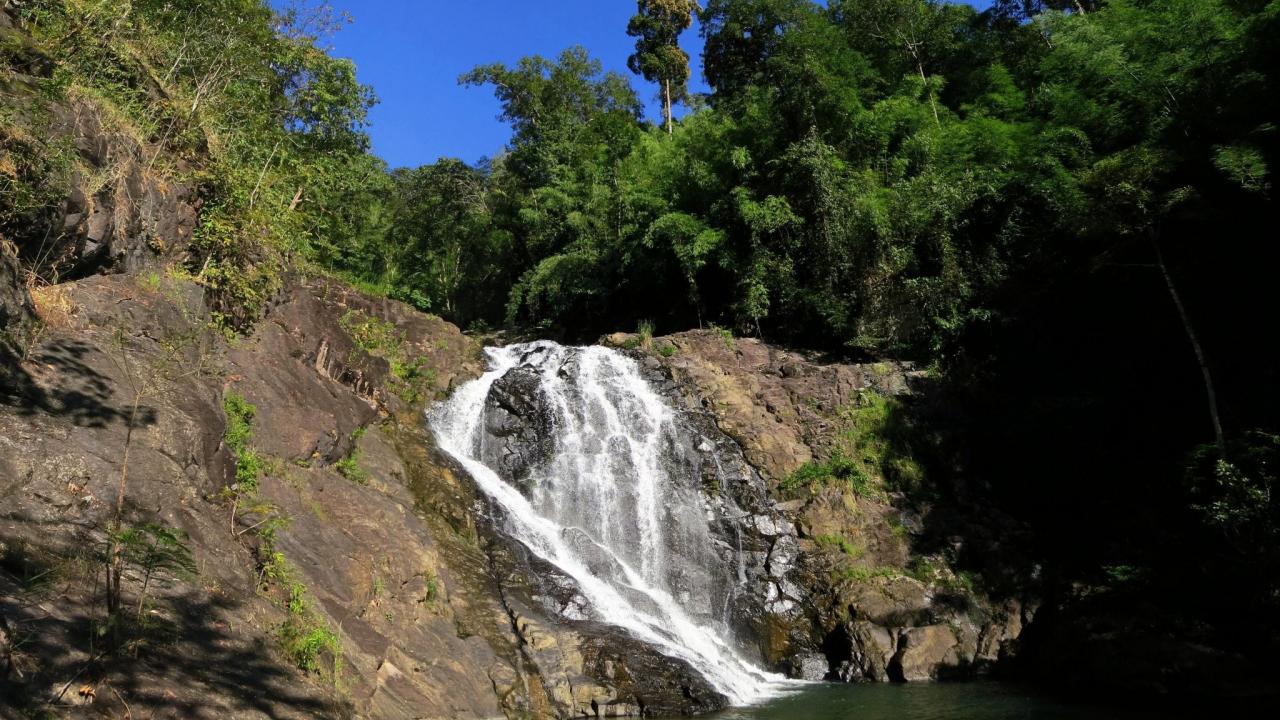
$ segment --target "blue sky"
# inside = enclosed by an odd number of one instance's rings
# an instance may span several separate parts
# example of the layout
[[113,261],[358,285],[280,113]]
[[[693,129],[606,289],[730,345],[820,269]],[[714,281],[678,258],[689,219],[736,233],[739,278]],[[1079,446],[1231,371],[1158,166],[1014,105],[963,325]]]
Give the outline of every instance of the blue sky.
[[[497,153],[509,140],[509,128],[496,118],[500,108],[489,89],[458,87],[457,77],[477,65],[495,62],[514,63],[527,54],[553,57],[569,46],[582,45],[607,68],[628,74],[642,99],[649,101],[649,118],[661,116],[655,87],[628,73],[625,63],[635,41],[624,33],[629,18],[637,10],[635,0],[332,0],[335,7],[350,14],[354,21],[331,39],[335,54],[355,61],[361,81],[374,87],[381,102],[373,111],[371,133],[375,152],[394,167],[427,164],[441,157],[457,157],[469,163]],[[705,91],[700,64],[701,42],[696,25],[681,40],[695,63],[693,90]],[[988,0],[977,0],[974,5],[986,5]]]

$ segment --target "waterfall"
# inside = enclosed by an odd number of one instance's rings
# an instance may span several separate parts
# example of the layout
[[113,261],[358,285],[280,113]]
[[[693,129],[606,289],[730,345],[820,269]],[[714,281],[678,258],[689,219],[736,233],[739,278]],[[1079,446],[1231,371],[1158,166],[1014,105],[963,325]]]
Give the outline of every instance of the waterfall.
[[[643,377],[636,362],[622,353],[602,347],[568,348],[549,341],[486,349],[490,369],[481,377],[458,388],[452,398],[429,413],[429,421],[441,448],[457,459],[504,512],[507,533],[575,581],[595,620],[618,626],[667,655],[687,661],[735,705],[749,704],[779,693],[790,681],[754,666],[739,653],[723,610],[742,572],[738,566],[719,573],[709,527],[710,513],[699,483],[678,460],[674,448],[687,440],[677,412]],[[536,392],[549,437],[544,453],[524,469],[525,479],[510,483],[500,475],[502,448],[493,431],[492,400],[496,384],[511,372],[519,373]]]

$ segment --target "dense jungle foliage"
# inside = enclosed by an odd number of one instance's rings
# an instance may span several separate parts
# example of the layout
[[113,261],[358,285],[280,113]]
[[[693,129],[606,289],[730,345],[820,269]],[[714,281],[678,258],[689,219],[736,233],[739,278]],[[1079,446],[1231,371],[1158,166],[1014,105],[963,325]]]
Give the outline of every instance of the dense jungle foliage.
[[[1280,594],[1280,497],[1276,497],[1280,380],[1270,346],[1280,306],[1272,167],[1280,163],[1280,3],[1273,0],[1002,0],[987,10],[932,0],[709,0],[696,8],[711,95],[689,95],[687,59],[669,51],[692,3],[642,0],[630,32],[639,40],[632,66],[649,84],[604,70],[585,48],[477,68],[459,80],[495,93],[513,133],[509,145],[475,167],[456,160],[392,171],[369,153],[364,121],[374,95],[323,43],[340,19],[325,11],[274,12],[260,0],[5,0],[54,67],[0,110],[0,234],[13,237],[53,202],[78,161],[56,137],[39,130],[53,104],[86,103],[153,152],[153,173],[198,186],[203,207],[185,269],[212,289],[230,326],[252,323],[291,267],[319,268],[474,329],[502,326],[581,339],[643,323],[662,332],[707,325],[851,358],[906,357],[931,365],[955,408],[939,457],[960,478],[947,491],[963,502],[995,504],[1032,527],[1050,589],[1194,634],[1209,631],[1248,651],[1276,647]],[[670,128],[643,118],[641,95],[657,89],[689,111]],[[26,258],[39,283],[61,279],[56,262]],[[19,58],[27,50],[5,41],[0,57]]]

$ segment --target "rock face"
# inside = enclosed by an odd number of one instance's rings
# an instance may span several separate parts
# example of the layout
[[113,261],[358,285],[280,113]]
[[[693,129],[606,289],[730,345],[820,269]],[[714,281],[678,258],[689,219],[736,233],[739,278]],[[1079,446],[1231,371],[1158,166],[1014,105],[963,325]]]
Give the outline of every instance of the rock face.
[[[409,349],[429,370],[428,397],[478,371],[476,347],[453,327],[394,303],[368,298],[327,280],[296,283],[254,335],[230,347],[209,325],[200,287],[176,276],[155,287],[128,276],[100,276],[63,286],[67,316],[47,318],[42,338],[0,395],[0,491],[5,499],[0,534],[0,614],[15,634],[39,639],[13,651],[4,695],[17,703],[46,701],[83,666],[79,681],[97,689],[93,702],[106,714],[122,713],[121,701],[160,717],[305,717],[358,715],[376,717],[489,717],[502,713],[493,689],[501,677],[517,683],[518,674],[484,634],[459,632],[467,623],[506,628],[496,606],[468,602],[469,562],[486,569],[488,561],[452,547],[475,542],[474,528],[454,501],[429,514],[423,504],[427,489],[463,499],[467,485],[434,460],[415,408],[387,387],[383,361],[362,351],[343,329],[342,318],[353,311],[398,323]],[[122,476],[126,481],[125,523],[157,523],[181,531],[193,556],[193,574],[159,574],[143,596],[140,575],[126,574],[123,596],[150,620],[127,631],[139,653],[99,658],[80,628],[105,616],[95,580]],[[276,640],[294,613],[279,593],[296,587],[315,627],[333,630],[341,646],[339,689],[321,684]],[[256,405],[253,446],[265,468],[257,492],[234,503],[222,490],[234,482],[235,461],[224,442],[223,396],[230,389]],[[362,474],[360,483],[339,474],[336,460],[355,457]]]
[[1011,654],[1034,605],[1019,597],[989,597],[952,569],[947,556],[918,549],[922,515],[930,511],[885,488],[882,478],[872,476],[861,490],[836,478],[798,489],[787,483],[792,474],[808,464],[833,458],[848,428],[848,418],[868,395],[909,403],[921,374],[901,363],[849,364],[826,363],[749,339],[728,338],[717,332],[694,331],[656,339],[645,349],[635,336],[613,335],[604,342],[629,349],[651,368],[654,382],[687,411],[704,416],[739,445],[742,454],[767,480],[767,503],[775,502],[796,534],[770,547],[766,561],[795,567],[784,596],[797,602],[796,614],[757,628],[771,664],[797,677],[853,681],[916,681],[965,676],[990,670],[998,660]]
[[[619,716],[641,712],[682,714],[719,707],[724,701],[688,668],[595,623],[570,624],[529,584],[530,570],[515,560],[520,550],[496,529],[469,479],[438,453],[419,416],[422,403],[480,372],[478,348],[449,324],[323,279],[294,283],[252,335],[230,346],[209,325],[200,287],[175,275],[155,287],[133,276],[99,276],[58,287],[68,314],[49,317],[41,340],[0,393],[0,559],[0,608],[6,635],[36,640],[5,646],[4,696],[19,707],[52,697],[79,670],[99,712],[121,714],[124,706],[159,717],[342,717],[415,718]],[[99,658],[80,628],[105,616],[97,579],[122,472],[126,476],[125,524],[155,523],[180,530],[193,556],[193,574],[158,574],[143,597],[141,575],[127,573],[123,587],[126,604],[140,603],[147,622],[137,628],[130,613],[125,636],[141,651]],[[252,447],[265,467],[255,494],[232,497],[236,463],[224,440],[223,398],[232,391],[255,406]],[[309,626],[334,632],[342,662],[336,678],[299,667],[279,638],[291,621],[295,599],[305,604]],[[348,332],[353,317],[395,324],[404,337],[403,353],[418,362],[422,393],[407,393],[385,359],[368,354]],[[334,658],[326,650],[314,663],[331,669]]]
[[[81,277],[104,271],[130,272],[160,265],[162,257],[182,250],[190,240],[197,216],[197,201],[190,187],[157,175],[148,160],[155,150],[126,135],[104,131],[97,106],[87,99],[76,99],[69,108],[60,108],[52,130],[71,139],[88,174],[76,177],[71,192],[50,229],[50,240],[37,247],[28,242],[22,249],[25,260],[41,265],[41,275],[52,278]],[[113,180],[100,187],[91,181],[92,175],[109,171]],[[37,252],[48,257],[42,261]]]

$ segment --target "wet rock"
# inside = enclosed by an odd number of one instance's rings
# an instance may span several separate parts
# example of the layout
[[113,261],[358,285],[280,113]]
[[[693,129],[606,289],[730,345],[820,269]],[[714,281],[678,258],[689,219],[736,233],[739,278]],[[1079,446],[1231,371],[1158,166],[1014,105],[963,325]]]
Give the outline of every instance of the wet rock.
[[826,656],[819,653],[805,653],[794,656],[791,661],[792,670],[791,677],[804,680],[819,681],[826,679],[829,672],[829,664]]
[[527,482],[533,471],[550,459],[554,450],[554,437],[550,410],[546,406],[546,398],[541,388],[541,378],[539,372],[529,367],[516,367],[494,383],[486,402],[485,413],[485,430],[487,439],[483,446],[482,459],[506,480],[529,491]]
[[588,670],[598,676],[604,676],[607,668],[612,674],[612,683],[617,700],[647,716],[679,716],[701,714],[727,707],[727,698],[708,685],[705,680],[684,661],[662,655],[652,648],[628,636],[622,631],[610,628],[584,642],[582,652]]
[[840,679],[849,682],[863,680],[875,682],[886,682],[903,679],[897,669],[895,658],[899,641],[897,631],[866,621],[856,621],[848,627],[846,636],[852,643],[851,658],[840,668]]
[[778,578],[784,577],[792,568],[800,553],[799,544],[794,535],[781,535],[774,543],[769,552],[767,560],[767,570],[770,576]]

